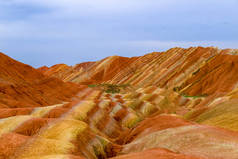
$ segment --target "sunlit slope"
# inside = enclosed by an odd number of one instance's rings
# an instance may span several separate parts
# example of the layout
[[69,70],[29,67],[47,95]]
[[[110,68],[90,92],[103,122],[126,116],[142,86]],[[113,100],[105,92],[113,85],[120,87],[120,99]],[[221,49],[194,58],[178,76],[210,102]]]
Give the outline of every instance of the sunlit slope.
[[[60,103],[64,101],[70,100],[79,90],[75,84],[71,83],[64,83],[59,79],[43,75],[39,71],[28,65],[19,62],[12,59],[4,54],[0,53],[0,109],[5,108],[25,108],[30,107],[51,105],[55,104]],[[21,111],[20,109],[15,111]]]

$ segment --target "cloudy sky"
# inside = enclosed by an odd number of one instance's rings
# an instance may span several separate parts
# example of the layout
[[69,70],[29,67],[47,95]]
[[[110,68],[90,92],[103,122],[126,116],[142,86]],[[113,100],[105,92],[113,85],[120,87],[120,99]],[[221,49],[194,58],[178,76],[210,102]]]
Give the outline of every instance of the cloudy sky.
[[57,63],[65,63],[71,65],[85,61],[94,61],[111,55],[132,56],[137,56],[156,51],[162,51],[177,46],[182,47],[199,46],[217,46],[220,48],[238,48],[238,0],[0,0],[0,51],[18,60],[36,67],[43,65],[50,66]]

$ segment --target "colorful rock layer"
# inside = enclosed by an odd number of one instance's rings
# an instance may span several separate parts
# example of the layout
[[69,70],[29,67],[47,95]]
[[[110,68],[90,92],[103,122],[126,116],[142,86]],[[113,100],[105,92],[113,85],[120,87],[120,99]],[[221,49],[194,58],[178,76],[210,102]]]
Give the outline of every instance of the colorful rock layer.
[[85,63],[74,66],[69,66],[61,64],[50,67],[42,67],[37,70],[31,67],[18,62],[2,54],[0,60],[0,159],[102,159],[106,158],[119,159],[125,159],[129,158],[136,159],[148,158],[153,159],[238,159],[238,94],[237,83],[238,51],[230,49],[222,50],[215,48],[194,47],[186,49],[174,48],[165,52],[148,54],[140,57],[127,58],[116,56],[109,57],[100,61]]

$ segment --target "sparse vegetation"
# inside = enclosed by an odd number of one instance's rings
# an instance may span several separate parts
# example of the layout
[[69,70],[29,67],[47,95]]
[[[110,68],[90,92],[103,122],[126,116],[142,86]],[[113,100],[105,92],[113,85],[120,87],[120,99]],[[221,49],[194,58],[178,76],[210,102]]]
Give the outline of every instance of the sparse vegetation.
[[94,84],[90,84],[90,85],[87,86],[91,88],[93,88],[98,86]]
[[92,84],[87,86],[91,88],[97,87],[101,87],[102,88],[104,92],[109,93],[113,93],[111,94],[117,93],[121,93],[119,92],[123,89],[125,89],[131,85],[129,84],[123,84],[119,85],[113,84]]
[[209,94],[204,94],[193,96],[185,94],[180,94],[184,97],[189,98],[194,98],[194,99],[198,98],[207,97],[208,95]]

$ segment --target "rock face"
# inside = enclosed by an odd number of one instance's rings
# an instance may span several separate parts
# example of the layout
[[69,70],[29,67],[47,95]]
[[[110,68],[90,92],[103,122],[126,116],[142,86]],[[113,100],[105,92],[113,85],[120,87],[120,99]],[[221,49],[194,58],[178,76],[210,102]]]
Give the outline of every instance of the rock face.
[[154,52],[144,56],[131,58],[112,56],[96,62],[89,62],[71,66],[60,64],[49,67],[44,66],[37,70],[31,67],[16,61],[0,53],[0,159],[81,159],[85,158],[92,159],[102,159],[106,158],[121,159],[131,158],[136,159],[148,158],[153,159],[238,159],[238,94],[237,81],[238,61],[237,50],[230,49],[222,50],[211,47],[206,48],[198,47],[186,48],[174,48],[164,52]]

